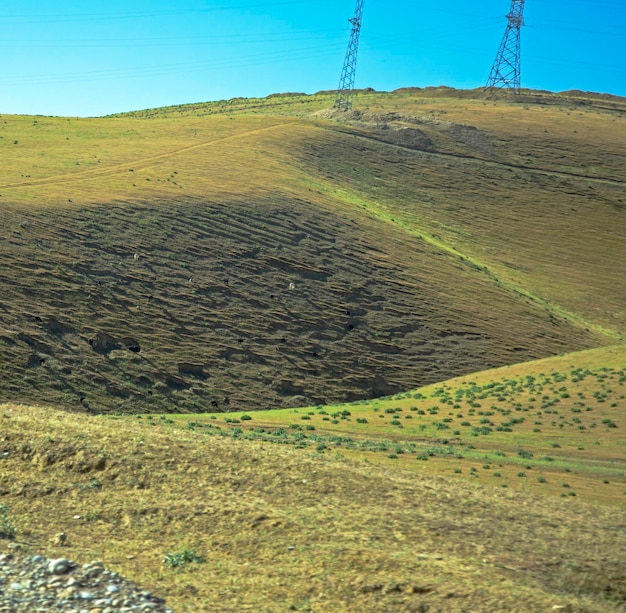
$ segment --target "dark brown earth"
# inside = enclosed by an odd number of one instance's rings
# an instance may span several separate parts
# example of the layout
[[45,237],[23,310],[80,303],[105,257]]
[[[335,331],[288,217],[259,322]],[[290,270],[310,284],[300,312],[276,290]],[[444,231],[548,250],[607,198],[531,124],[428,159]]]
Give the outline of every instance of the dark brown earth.
[[[509,290],[498,287],[484,271],[374,220],[354,221],[339,211],[333,215],[308,201],[271,201],[218,203],[184,202],[136,206],[109,205],[81,210],[19,212],[5,209],[0,232],[0,319],[0,391],[4,400],[39,402],[98,411],[217,411],[337,402],[384,395],[456,375],[591,345],[591,336],[552,316]],[[471,278],[472,292],[461,286]]]

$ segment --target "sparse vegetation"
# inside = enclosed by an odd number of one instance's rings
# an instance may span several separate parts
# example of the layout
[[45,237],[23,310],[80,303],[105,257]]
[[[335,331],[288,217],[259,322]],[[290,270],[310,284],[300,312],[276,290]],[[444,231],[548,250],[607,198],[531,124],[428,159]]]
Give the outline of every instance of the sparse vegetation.
[[4,505],[0,503],[0,538],[9,539],[13,539],[15,535],[15,528],[11,519],[9,515],[9,509]]
[[196,553],[195,549],[184,549],[178,552],[168,552],[164,555],[163,562],[165,564],[172,568],[180,567],[190,563],[199,563],[204,562],[204,558]]

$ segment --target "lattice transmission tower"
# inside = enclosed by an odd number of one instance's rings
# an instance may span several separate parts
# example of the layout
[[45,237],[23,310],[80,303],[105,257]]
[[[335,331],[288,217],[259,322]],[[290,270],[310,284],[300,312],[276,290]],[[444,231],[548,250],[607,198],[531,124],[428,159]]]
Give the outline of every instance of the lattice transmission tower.
[[521,82],[520,53],[520,34],[521,28],[524,24],[523,18],[524,0],[512,0],[510,10],[507,16],[508,24],[486,85],[487,88],[506,88],[513,89],[515,93],[519,93]]
[[337,95],[333,108],[348,110],[352,109],[352,99],[354,92],[354,87],[359,40],[362,21],[362,16],[364,0],[357,0],[354,16],[349,21],[352,26],[350,38],[339,83]]

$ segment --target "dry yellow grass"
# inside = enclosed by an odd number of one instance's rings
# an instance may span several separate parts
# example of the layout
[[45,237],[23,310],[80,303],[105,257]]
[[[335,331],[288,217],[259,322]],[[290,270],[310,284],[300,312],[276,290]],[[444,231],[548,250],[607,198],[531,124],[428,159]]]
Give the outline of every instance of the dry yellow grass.
[[[7,506],[22,550],[86,561],[96,558],[167,599],[176,611],[302,610],[307,611],[545,611],[559,605],[581,613],[620,612],[626,596],[622,565],[626,544],[623,528],[613,510],[591,507],[574,499],[552,500],[431,475],[414,473],[283,446],[205,436],[202,432],[172,430],[126,418],[91,417],[41,408],[5,404],[0,410],[2,437],[0,444],[0,502]],[[193,549],[206,560],[173,569],[161,563],[165,552]],[[61,531],[68,535],[68,547],[51,546],[49,537]],[[0,541],[0,551],[6,550],[9,541]]]

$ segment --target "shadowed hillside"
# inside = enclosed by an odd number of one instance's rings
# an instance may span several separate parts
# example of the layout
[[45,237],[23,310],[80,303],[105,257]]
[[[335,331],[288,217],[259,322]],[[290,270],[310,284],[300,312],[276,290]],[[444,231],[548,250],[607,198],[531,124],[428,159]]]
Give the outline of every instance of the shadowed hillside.
[[283,96],[257,101],[240,100],[96,119],[1,117],[0,224],[0,396],[8,400],[37,401],[98,411],[187,411],[249,409],[346,401],[388,394],[482,369],[614,342],[623,337],[626,296],[619,265],[626,258],[623,192],[626,131],[622,101],[528,93],[522,102],[487,100],[474,92],[408,91],[391,94],[363,93],[356,113],[337,115],[327,111],[333,100],[327,96]]

